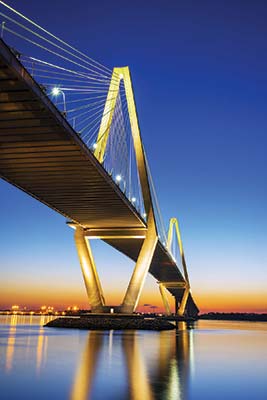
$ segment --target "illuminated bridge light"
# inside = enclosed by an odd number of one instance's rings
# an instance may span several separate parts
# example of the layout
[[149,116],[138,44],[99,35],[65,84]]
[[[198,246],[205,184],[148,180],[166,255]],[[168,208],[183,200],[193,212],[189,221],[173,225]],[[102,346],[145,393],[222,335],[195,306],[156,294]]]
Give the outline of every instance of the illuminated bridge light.
[[54,87],[52,90],[52,95],[57,96],[60,94],[60,89],[58,87]]
[[66,104],[66,100],[65,93],[58,87],[54,87],[52,90],[52,95],[57,96],[60,94],[62,95],[63,101],[63,114],[65,118],[67,115]]
[[136,202],[136,198],[135,197],[131,197],[133,198],[131,199],[134,204]]
[[122,179],[121,175],[118,174],[118,176],[117,174],[115,178],[116,182],[120,182]]

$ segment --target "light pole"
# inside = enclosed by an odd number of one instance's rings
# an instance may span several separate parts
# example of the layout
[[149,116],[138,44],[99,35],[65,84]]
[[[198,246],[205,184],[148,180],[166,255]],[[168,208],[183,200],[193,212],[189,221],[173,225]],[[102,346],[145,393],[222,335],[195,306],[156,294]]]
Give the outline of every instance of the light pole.
[[66,119],[67,114],[66,105],[66,99],[65,94],[60,88],[56,87],[55,86],[52,90],[52,95],[56,96],[56,97],[60,94],[62,94],[63,102],[63,114]]
[[4,20],[1,25],[1,39],[3,39],[4,34],[5,22]]

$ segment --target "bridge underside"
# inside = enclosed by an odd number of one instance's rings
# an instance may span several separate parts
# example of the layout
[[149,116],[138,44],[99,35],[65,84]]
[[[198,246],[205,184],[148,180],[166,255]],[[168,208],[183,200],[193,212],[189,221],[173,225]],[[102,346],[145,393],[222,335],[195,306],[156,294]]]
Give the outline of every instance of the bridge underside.
[[[0,176],[7,181],[84,228],[113,229],[123,228],[146,229],[148,225],[137,212],[133,206],[61,114],[5,44],[1,41],[0,48]],[[171,257],[162,244],[158,240],[149,271],[159,282],[184,282],[184,278]],[[144,237],[131,239],[114,238],[104,239],[110,245],[136,261],[144,240]],[[183,289],[166,287],[176,300],[181,301]],[[191,304],[192,314],[198,312],[190,293],[187,304]]]
[[0,82],[1,86],[0,99],[0,142],[1,148],[0,171],[3,178],[60,213],[84,226],[97,227],[144,227],[145,223],[139,216],[131,204],[82,141],[44,93],[10,51],[2,45],[0,63]]

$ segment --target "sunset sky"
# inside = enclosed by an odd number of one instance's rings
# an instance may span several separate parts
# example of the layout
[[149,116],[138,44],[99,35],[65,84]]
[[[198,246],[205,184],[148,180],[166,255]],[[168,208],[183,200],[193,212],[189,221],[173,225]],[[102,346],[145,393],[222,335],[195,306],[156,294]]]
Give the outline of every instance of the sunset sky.
[[[54,33],[108,67],[129,65],[131,70],[142,136],[150,164],[166,228],[171,217],[179,218],[193,296],[201,311],[244,311],[267,312],[267,121],[266,117],[267,99],[267,2],[258,0],[198,1],[163,0],[126,2],[98,1],[8,1],[6,2]],[[67,226],[63,217],[2,180],[0,186],[1,224],[0,243],[0,309],[15,303],[29,307],[38,307],[44,304],[62,308],[75,304],[82,308],[89,308],[73,237],[73,230]],[[96,241],[92,244],[107,303],[114,305],[121,302],[134,265],[127,258],[106,245]],[[149,304],[156,305],[162,310],[162,304],[156,281],[148,276],[139,305]]]

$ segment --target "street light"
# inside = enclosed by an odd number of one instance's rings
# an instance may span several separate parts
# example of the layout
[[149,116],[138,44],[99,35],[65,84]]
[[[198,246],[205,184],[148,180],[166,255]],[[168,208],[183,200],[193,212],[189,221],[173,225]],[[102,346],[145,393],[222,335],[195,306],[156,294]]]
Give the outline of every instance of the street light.
[[55,86],[52,90],[52,95],[56,97],[60,94],[62,94],[63,102],[63,110],[64,108],[63,114],[65,118],[67,116],[66,105],[66,101],[65,94],[60,88],[56,87]]
[[120,182],[122,179],[121,175],[118,174],[118,176],[117,174],[115,178],[117,182]]
[[60,92],[60,89],[58,87],[54,87],[52,90],[52,94],[55,96],[58,96]]

